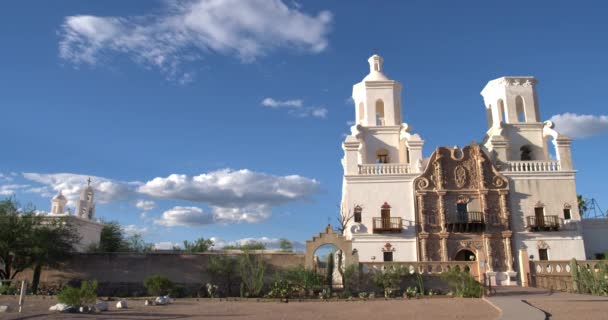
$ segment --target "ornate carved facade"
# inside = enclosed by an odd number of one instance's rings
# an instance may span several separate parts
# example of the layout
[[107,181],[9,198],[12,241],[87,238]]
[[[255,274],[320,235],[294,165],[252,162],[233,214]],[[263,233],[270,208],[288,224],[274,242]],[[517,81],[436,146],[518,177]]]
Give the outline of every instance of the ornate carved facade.
[[437,148],[429,160],[426,170],[414,181],[416,200],[416,221],[420,261],[482,260],[486,262],[488,271],[513,271],[513,265],[509,209],[508,209],[509,180],[501,175],[479,145],[472,144],[461,149],[443,147]]

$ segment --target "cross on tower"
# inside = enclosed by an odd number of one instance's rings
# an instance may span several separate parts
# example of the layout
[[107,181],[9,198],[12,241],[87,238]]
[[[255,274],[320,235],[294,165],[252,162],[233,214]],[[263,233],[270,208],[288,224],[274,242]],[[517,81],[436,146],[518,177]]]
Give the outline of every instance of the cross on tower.
[[89,187],[91,183],[91,179],[89,176],[87,180],[87,181]]

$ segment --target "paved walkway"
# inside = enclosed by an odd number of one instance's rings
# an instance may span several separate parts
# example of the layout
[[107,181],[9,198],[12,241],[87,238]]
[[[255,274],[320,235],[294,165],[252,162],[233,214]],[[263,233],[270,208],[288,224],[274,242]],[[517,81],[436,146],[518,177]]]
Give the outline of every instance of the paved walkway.
[[553,315],[544,310],[535,307],[528,301],[550,301],[553,303],[565,303],[569,302],[586,301],[608,302],[608,298],[586,295],[565,293],[561,292],[552,292],[545,289],[514,287],[496,287],[497,291],[495,295],[483,298],[498,309],[502,313],[499,319],[512,320],[510,319],[523,320],[540,320],[551,319],[555,316],[559,319],[558,315]]

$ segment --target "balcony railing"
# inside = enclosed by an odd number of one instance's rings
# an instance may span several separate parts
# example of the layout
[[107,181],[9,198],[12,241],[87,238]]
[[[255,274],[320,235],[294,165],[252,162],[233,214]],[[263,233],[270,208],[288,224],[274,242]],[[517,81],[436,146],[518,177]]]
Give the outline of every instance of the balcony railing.
[[517,172],[551,172],[560,171],[561,169],[559,161],[508,161],[506,167],[506,171]]
[[358,166],[358,174],[363,175],[383,175],[402,174],[406,174],[410,172],[408,164],[383,163],[379,163],[377,164],[362,164]]
[[403,225],[401,218],[383,218],[377,217],[379,218],[373,218],[373,233],[380,233],[389,232],[398,233],[402,231]]
[[557,231],[561,229],[562,223],[560,218],[556,215],[551,215],[547,216],[540,217],[532,216],[526,216],[526,228],[530,231]]
[[481,212],[469,211],[467,212],[460,212],[448,214],[446,216],[446,225],[449,232],[480,232],[484,231],[485,227],[484,214]]

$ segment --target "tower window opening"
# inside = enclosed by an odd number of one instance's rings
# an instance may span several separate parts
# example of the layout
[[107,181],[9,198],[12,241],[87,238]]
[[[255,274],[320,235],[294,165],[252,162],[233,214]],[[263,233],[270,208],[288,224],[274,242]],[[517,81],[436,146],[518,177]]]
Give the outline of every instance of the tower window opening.
[[379,98],[376,102],[376,124],[377,126],[381,126],[385,125],[384,104],[382,100],[380,99]]
[[521,154],[520,159],[522,161],[529,161],[533,160],[532,157],[532,152],[530,147],[528,146],[522,146],[520,149]]
[[564,219],[566,220],[570,220],[571,218],[571,212],[570,208],[565,208],[563,209]]
[[380,163],[389,163],[388,151],[384,149],[382,149],[377,151],[377,162]]
[[504,123],[507,123],[506,114],[503,101],[504,100],[500,99],[497,102],[498,111],[499,113],[500,121]]
[[522,97],[521,96],[517,96],[515,100],[517,117],[519,123],[522,123],[526,122],[526,118],[524,108],[524,102]]
[[362,209],[358,204],[354,209],[354,222],[359,223],[361,223],[362,219]]
[[379,71],[379,64],[378,63],[374,63],[374,71]]

